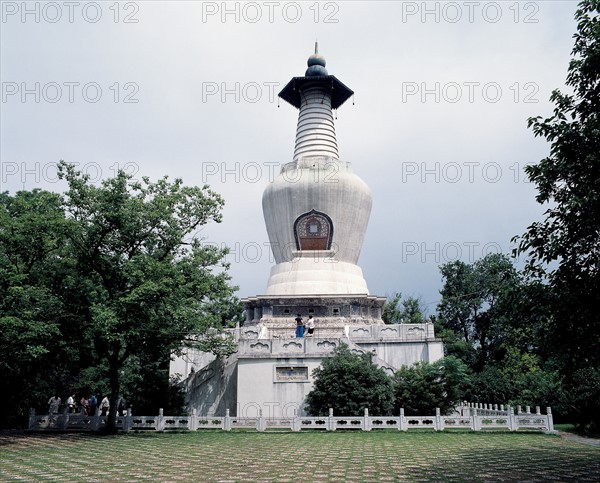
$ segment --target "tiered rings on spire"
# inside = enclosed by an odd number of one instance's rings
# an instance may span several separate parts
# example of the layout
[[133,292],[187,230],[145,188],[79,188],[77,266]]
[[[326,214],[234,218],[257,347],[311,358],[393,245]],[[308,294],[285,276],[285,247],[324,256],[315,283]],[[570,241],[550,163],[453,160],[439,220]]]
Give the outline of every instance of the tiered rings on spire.
[[294,156],[294,160],[307,156],[326,156],[339,159],[330,94],[322,86],[306,87],[301,94],[301,105],[298,120]]

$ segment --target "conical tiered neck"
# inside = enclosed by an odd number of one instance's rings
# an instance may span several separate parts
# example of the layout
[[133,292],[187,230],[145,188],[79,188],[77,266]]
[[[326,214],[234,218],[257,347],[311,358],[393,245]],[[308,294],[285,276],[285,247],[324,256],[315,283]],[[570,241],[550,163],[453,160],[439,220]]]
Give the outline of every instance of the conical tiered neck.
[[294,155],[294,160],[304,157],[313,156],[326,156],[339,159],[338,150],[331,103],[331,97],[327,89],[317,84],[313,86],[308,85],[301,91],[301,105],[298,117]]

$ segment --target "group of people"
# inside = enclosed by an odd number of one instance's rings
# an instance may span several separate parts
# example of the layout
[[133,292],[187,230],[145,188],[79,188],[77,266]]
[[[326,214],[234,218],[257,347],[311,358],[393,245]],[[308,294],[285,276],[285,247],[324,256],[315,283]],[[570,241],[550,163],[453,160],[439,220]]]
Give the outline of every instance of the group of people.
[[304,338],[306,329],[307,336],[313,336],[315,326],[313,316],[310,314],[307,323],[305,324],[302,318],[301,314],[297,314],[296,320],[296,338]]
[[[94,394],[81,396],[78,405],[76,402],[76,394],[74,393],[67,398],[65,412],[73,414],[78,413],[87,416],[94,416],[96,415],[107,416],[110,408],[109,396],[104,396],[98,404],[100,397]],[[61,398],[55,395],[50,398],[48,402],[48,415],[60,414]],[[120,397],[117,403],[117,410],[119,415],[125,415],[127,410],[126,407],[126,402],[124,398]]]

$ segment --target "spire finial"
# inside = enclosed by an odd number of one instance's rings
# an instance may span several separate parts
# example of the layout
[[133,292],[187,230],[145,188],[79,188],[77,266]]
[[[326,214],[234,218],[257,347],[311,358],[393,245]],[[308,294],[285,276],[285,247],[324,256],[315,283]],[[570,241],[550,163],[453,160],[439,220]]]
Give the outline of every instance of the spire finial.
[[315,41],[315,53],[311,55],[308,59],[307,64],[309,68],[308,68],[304,76],[327,76],[328,74],[325,68],[326,62],[324,57],[318,53],[318,41]]

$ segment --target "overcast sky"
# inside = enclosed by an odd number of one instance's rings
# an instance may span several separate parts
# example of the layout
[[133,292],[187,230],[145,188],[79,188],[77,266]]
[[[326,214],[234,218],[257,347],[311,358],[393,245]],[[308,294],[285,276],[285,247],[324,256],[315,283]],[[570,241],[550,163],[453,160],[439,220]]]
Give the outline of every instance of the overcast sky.
[[544,208],[536,204],[534,188],[524,180],[522,167],[546,157],[550,146],[527,129],[527,117],[551,114],[550,91],[563,87],[573,42],[575,1],[496,2],[199,2],[195,1],[77,2],[2,2],[1,39],[1,190],[40,188],[62,191],[65,187],[55,179],[55,163],[60,159],[77,164],[95,179],[111,176],[120,167],[138,176],[182,178],[189,185],[209,184],[226,199],[223,224],[211,224],[198,233],[208,242],[231,246],[231,274],[242,298],[265,292],[272,260],[261,208],[262,192],[282,164],[292,161],[297,111],[283,101],[279,108],[276,94],[294,76],[303,75],[316,38],[329,71],[356,92],[354,97],[339,109],[336,127],[341,160],[349,161],[373,191],[373,210],[359,261],[372,294],[387,295],[396,291],[422,297],[433,314],[441,286],[438,265],[457,259],[472,262],[488,252],[510,251],[512,238],[541,216]]

